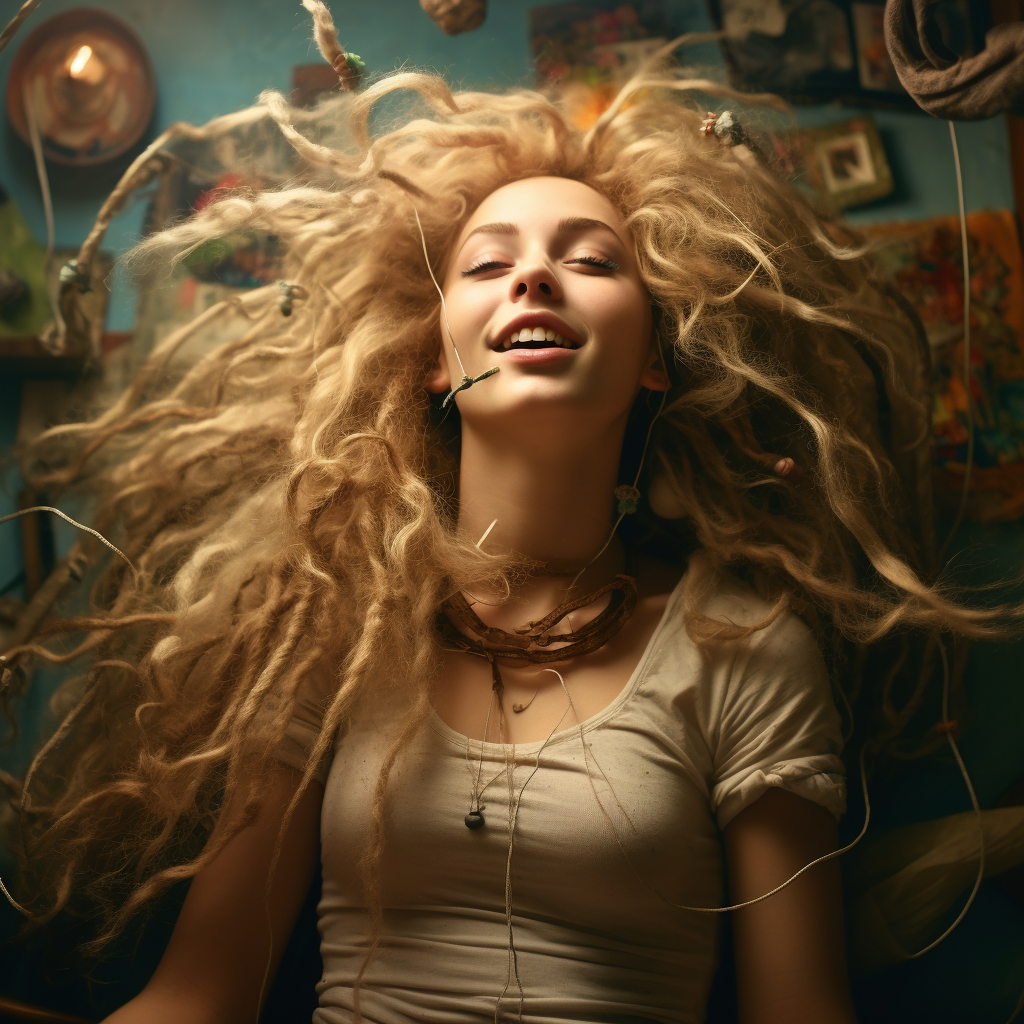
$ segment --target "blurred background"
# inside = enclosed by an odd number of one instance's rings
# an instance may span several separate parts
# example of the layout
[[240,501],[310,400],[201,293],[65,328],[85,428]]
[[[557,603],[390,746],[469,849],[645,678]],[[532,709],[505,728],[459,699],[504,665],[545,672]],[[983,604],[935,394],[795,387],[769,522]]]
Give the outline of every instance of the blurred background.
[[[1024,193],[1024,122],[1009,113],[956,123],[970,244],[972,373],[962,379],[964,295],[956,170],[948,122],[923,112],[901,86],[881,38],[883,4],[792,0],[647,0],[539,5],[523,0],[447,4],[413,0],[335,0],[332,10],[343,46],[359,56],[349,65],[364,83],[399,67],[438,71],[457,89],[544,88],[560,94],[580,125],[592,121],[643,56],[674,34],[725,29],[725,37],[682,50],[679,60],[743,91],[772,91],[792,100],[794,114],[758,122],[762,156],[820,207],[865,230],[926,327],[932,358],[935,514],[939,539],[956,526],[948,553],[962,582],[1002,586],[985,600],[1009,595],[1024,563],[1024,278],[1018,219]],[[241,183],[278,181],[288,171],[273,154],[243,173],[198,150],[186,166],[165,167],[129,198],[106,232],[93,283],[103,329],[62,344],[51,329],[61,268],[85,239],[104,200],[144,146],[175,121],[195,124],[246,107],[265,89],[278,89],[304,105],[338,84],[315,48],[308,14],[293,0],[97,0],[87,9],[66,0],[44,0],[0,57],[6,111],[0,134],[0,483],[0,515],[46,502],[23,484],[11,453],[45,426],[125,382],[155,341],[226,294],[275,280],[273,240],[202,253],[171,277],[131,283],[116,262],[141,237]],[[968,915],[949,939],[922,959],[864,968],[856,983],[862,1021],[1007,1022],[1024,988],[1024,878],[1019,865],[984,882]],[[966,704],[959,717],[961,748],[983,808],[1024,804],[1024,645],[973,646],[966,668]],[[22,615],[70,550],[76,531],[54,518],[34,515],[0,525],[0,649],[16,634]],[[971,809],[957,766],[942,752],[908,767],[874,802],[875,829],[880,833]],[[0,968],[0,994],[91,1017],[140,987],[159,952],[159,921],[148,941],[124,953],[85,997],[74,986],[30,989]],[[1016,1],[942,0],[937,25],[951,63],[982,52],[991,26],[1021,21]],[[0,751],[4,778],[17,780],[54,717],[48,703],[54,682],[43,676],[20,711],[26,727]],[[964,518],[956,525],[970,416],[976,432],[975,465]],[[974,877],[970,874],[937,929],[954,917]],[[0,911],[5,936],[14,935],[17,918],[5,904]],[[20,5],[0,0],[0,25],[14,17]],[[13,857],[0,853],[0,874],[13,871]],[[720,112],[731,103],[708,97],[708,109]]]

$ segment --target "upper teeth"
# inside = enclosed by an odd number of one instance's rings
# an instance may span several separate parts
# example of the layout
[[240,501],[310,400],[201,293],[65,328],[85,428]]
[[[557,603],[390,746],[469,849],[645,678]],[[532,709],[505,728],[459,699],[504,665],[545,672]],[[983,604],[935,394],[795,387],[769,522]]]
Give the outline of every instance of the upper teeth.
[[538,327],[532,328],[525,328],[514,332],[501,343],[500,350],[508,350],[515,342],[538,341],[546,341],[558,346],[571,348],[576,346],[554,330]]

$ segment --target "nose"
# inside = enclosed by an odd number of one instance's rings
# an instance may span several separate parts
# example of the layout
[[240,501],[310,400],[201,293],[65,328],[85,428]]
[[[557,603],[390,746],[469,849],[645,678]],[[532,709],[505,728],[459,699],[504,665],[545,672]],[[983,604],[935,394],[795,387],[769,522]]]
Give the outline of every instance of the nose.
[[546,262],[540,258],[522,263],[510,281],[510,298],[514,301],[525,299],[558,300],[562,299],[562,290],[557,276]]

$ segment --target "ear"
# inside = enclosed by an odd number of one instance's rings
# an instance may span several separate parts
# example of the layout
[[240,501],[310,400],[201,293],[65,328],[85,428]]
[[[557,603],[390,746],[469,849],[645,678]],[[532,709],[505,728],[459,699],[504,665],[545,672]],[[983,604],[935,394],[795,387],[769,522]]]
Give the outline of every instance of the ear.
[[445,352],[442,347],[435,365],[427,372],[424,383],[427,391],[433,394],[444,394],[451,390],[451,376],[449,371]]
[[652,341],[647,364],[640,378],[640,385],[650,390],[663,392],[669,390],[671,385],[663,365],[661,354],[656,341]]

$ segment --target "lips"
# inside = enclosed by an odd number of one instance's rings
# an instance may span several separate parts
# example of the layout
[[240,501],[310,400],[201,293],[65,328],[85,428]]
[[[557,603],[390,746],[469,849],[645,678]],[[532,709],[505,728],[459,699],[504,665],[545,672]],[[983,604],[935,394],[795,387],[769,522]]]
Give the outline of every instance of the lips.
[[500,331],[495,339],[490,342],[489,347],[495,351],[560,348],[570,350],[579,348],[584,343],[579,334],[560,318],[549,312],[524,313],[515,318]]

